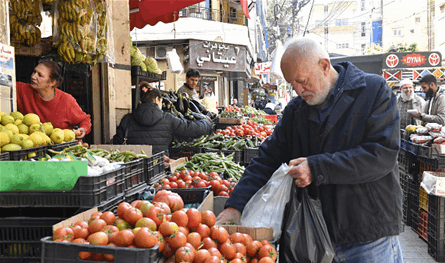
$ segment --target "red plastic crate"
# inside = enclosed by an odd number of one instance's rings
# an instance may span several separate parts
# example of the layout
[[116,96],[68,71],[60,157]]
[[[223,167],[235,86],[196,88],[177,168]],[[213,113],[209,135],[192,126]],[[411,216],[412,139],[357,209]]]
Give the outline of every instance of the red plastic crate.
[[418,234],[418,236],[425,240],[427,243],[428,241],[428,213],[425,211],[421,209],[419,211]]

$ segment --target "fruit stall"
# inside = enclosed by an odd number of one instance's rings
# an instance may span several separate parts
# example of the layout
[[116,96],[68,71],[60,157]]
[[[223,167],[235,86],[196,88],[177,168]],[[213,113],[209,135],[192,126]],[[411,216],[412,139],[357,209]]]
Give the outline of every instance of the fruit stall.
[[[18,112],[1,115],[0,138],[1,145],[0,164],[3,170],[8,168],[8,184],[1,184],[0,195],[0,262],[92,262],[99,261],[122,262],[220,262],[222,257],[228,262],[245,262],[246,258],[254,262],[276,262],[277,248],[270,227],[253,228],[235,225],[215,226],[215,218],[222,211],[226,201],[251,159],[258,154],[258,145],[272,133],[273,126],[256,123],[241,113],[233,118],[243,118],[246,122],[216,130],[213,134],[188,142],[174,142],[169,150],[172,161],[166,167],[164,152],[152,154],[150,145],[81,145],[75,140],[72,131],[53,128],[50,123],[42,123],[33,115],[23,115]],[[30,170],[26,178],[14,176],[14,172]],[[32,147],[26,147],[26,139],[33,143]]]
[[445,198],[443,187],[441,182],[445,176],[445,143],[445,128],[438,124],[433,123],[429,123],[424,126],[409,125],[401,130],[401,145],[398,157],[400,182],[403,194],[403,220],[406,226],[408,226],[423,240],[428,244],[428,252],[436,261],[440,262],[445,261],[445,233],[442,228],[445,222]]

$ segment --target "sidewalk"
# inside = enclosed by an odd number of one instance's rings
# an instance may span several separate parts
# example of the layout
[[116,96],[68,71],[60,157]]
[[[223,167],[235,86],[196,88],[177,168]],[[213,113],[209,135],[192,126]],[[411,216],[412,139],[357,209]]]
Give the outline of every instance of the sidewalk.
[[399,235],[399,239],[401,246],[403,255],[404,263],[433,263],[437,262],[428,253],[428,244],[413,231],[409,226],[405,226],[404,231]]

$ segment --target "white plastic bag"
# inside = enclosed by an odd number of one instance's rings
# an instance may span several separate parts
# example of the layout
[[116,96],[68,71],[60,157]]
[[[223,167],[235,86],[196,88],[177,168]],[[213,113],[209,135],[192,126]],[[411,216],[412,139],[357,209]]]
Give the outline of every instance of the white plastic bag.
[[167,61],[171,71],[174,74],[181,74],[183,71],[183,67],[179,57],[177,53],[175,48],[171,49],[173,50],[167,52]]
[[286,204],[289,200],[291,187],[293,182],[293,178],[287,174],[288,169],[288,165],[284,162],[274,173],[267,183],[252,197],[246,205],[241,216],[241,225],[248,227],[273,227],[273,237],[276,241],[281,236],[281,227],[284,209]]

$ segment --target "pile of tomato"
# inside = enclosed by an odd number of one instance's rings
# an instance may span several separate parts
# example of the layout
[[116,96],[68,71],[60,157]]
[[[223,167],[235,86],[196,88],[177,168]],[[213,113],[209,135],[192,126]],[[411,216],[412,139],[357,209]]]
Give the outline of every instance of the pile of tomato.
[[237,183],[235,179],[222,179],[218,173],[214,172],[200,172],[185,170],[180,171],[182,172],[175,172],[165,178],[161,179],[152,186],[156,189],[186,188],[202,188],[211,186],[212,190],[216,196],[230,196],[233,190]]
[[215,134],[221,134],[231,136],[240,136],[242,137],[247,136],[251,136],[256,135],[254,136],[260,137],[264,139],[271,135],[274,131],[272,129],[266,126],[260,125],[257,123],[253,121],[249,120],[246,120],[248,121],[244,124],[234,126],[230,126],[224,129],[220,129],[216,130]]
[[[136,200],[131,203],[123,202],[118,206],[116,214],[109,211],[93,213],[88,221],[79,221],[70,227],[59,227],[53,234],[53,241],[119,247],[157,249],[169,260],[165,262],[212,263],[229,263],[252,262],[267,263],[276,261],[277,255],[276,249],[266,240],[253,240],[250,235],[237,232],[230,234],[224,227],[215,225],[216,219],[215,214],[209,210],[201,212],[195,208],[183,209],[184,203],[178,194],[165,190],[161,190],[154,195],[153,202],[142,200]],[[87,260],[112,262],[115,258],[110,254],[103,254],[81,251],[78,255],[79,259]]]
[[229,112],[240,112],[241,110],[242,109],[235,105],[227,105],[229,106],[225,106],[224,111]]

